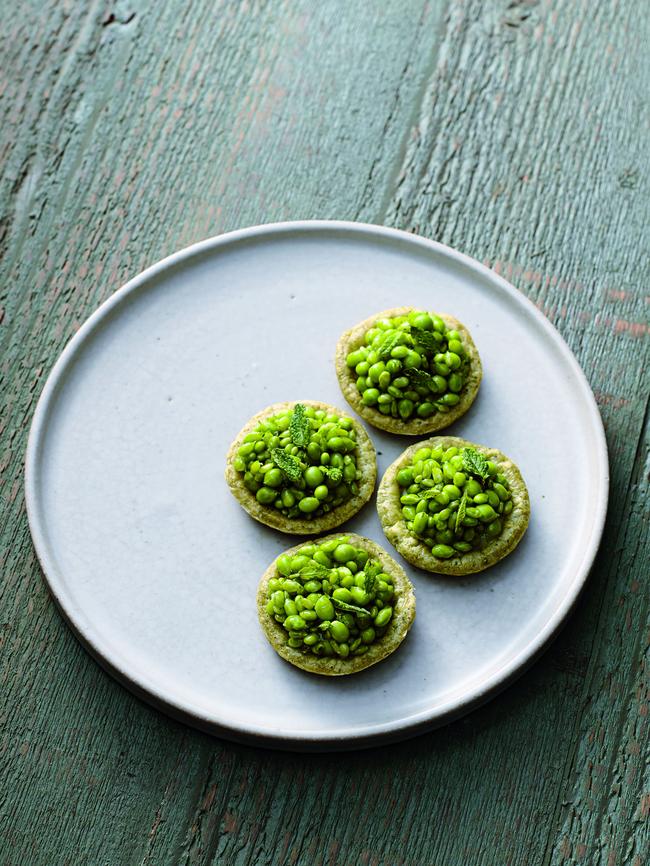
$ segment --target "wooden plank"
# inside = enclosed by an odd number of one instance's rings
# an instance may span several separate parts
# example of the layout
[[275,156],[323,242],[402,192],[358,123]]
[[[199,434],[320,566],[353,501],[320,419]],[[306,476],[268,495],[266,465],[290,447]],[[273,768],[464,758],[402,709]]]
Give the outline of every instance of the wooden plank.
[[[527,864],[644,861],[644,755],[648,749],[642,657],[646,647],[647,597],[643,592],[643,421],[647,382],[647,257],[642,252],[647,215],[645,131],[648,124],[644,51],[649,27],[630,0],[617,4],[456,0],[439,27],[443,4],[368,4],[223,4],[119,4],[114,18],[98,3],[80,19],[75,4],[32,6],[22,19],[7,15],[12,70],[2,145],[10,170],[2,200],[5,234],[3,353],[2,488],[8,519],[3,530],[2,762],[9,782],[0,798],[0,849],[5,863],[278,864]],[[78,322],[127,276],[176,247],[218,230],[257,221],[306,216],[357,217],[421,231],[484,259],[527,292],[556,323],[586,368],[604,415],[612,457],[612,505],[605,543],[586,596],[560,639],[526,677],[496,701],[453,726],[406,744],[345,757],[285,756],[221,743],[174,724],[130,697],[87,658],[54,613],[38,576],[24,520],[20,479],[26,428],[43,376]]]
[[421,48],[435,39],[436,10],[414,1],[406,17],[398,0],[374,10],[361,4],[338,11],[310,3],[94,3],[52,2],[5,8],[0,147],[5,169],[0,190],[0,331],[2,394],[0,463],[3,510],[1,606],[0,862],[6,864],[174,862],[173,849],[156,847],[168,838],[166,819],[183,840],[212,762],[237,765],[239,752],[174,723],[140,703],[108,678],[76,643],[56,613],[42,583],[27,531],[22,491],[22,462],[29,420],[48,369],[80,322],[127,278],[174,249],[213,233],[246,223],[305,216],[354,217],[363,202],[379,200],[392,165],[388,156],[399,148],[428,68],[429,54]]

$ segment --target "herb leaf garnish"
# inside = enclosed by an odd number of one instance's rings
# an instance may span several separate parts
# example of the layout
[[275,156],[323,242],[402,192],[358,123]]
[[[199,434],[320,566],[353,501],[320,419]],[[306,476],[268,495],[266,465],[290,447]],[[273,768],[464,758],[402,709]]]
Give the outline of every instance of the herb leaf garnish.
[[403,333],[398,331],[388,335],[378,349],[379,359],[384,360],[390,357],[392,350],[398,345]]
[[339,600],[333,597],[330,597],[330,600],[334,606],[336,608],[343,611],[348,612],[370,616],[369,611],[361,607],[356,606]]
[[328,467],[321,467],[322,471],[324,471],[327,476],[331,480],[336,483],[342,480],[343,475],[341,470],[336,467],[326,466]]
[[469,497],[467,489],[465,489],[459,504],[459,507],[456,513],[455,530],[455,534],[459,534],[462,530],[462,522],[466,515],[467,502]]
[[423,370],[416,368],[409,368],[404,370],[404,373],[414,385],[427,387],[432,393],[437,393],[439,389],[433,380],[431,374]]
[[411,327],[411,335],[417,344],[418,344],[427,351],[436,355],[439,351],[438,343],[434,338],[432,332],[427,330],[415,327]]
[[487,460],[483,455],[472,448],[464,448],[462,453],[463,463],[463,467],[465,471],[480,478],[485,482],[490,474]]
[[290,422],[289,429],[292,444],[298,447],[304,447],[309,443],[310,435],[310,427],[309,420],[305,413],[307,408],[301,403],[297,403],[293,410]]
[[271,457],[276,466],[281,470],[290,481],[299,481],[302,477],[302,470],[300,462],[297,458],[280,448],[273,448],[271,451]]
[[365,590],[368,595],[373,593],[375,584],[378,576],[382,572],[381,564],[374,562],[372,563],[367,563],[364,568],[365,576]]
[[301,577],[310,579],[318,579],[320,580],[328,578],[331,570],[322,564],[313,561],[299,570],[299,574]]

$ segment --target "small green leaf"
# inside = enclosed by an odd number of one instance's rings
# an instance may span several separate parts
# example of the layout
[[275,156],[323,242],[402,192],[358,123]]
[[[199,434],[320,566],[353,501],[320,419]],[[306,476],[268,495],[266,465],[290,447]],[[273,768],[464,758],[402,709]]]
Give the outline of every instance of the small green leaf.
[[273,448],[271,451],[271,457],[276,466],[280,469],[290,481],[299,481],[302,477],[302,468],[300,463],[297,458],[280,448]]
[[460,501],[459,507],[456,513],[455,534],[462,532],[462,522],[465,518],[468,498],[468,492],[466,488]]
[[293,410],[290,422],[289,429],[292,444],[299,447],[305,447],[309,442],[311,429],[308,417],[305,415],[306,408],[302,403],[297,403]]
[[339,600],[333,597],[330,597],[330,600],[336,608],[345,612],[349,612],[357,614],[361,614],[366,616],[370,616],[369,611],[361,607],[355,606]]
[[368,561],[364,567],[365,579],[365,591],[369,596],[373,593],[375,584],[378,576],[382,571],[381,564],[376,561]]
[[343,476],[342,471],[336,467],[327,466],[329,467],[321,467],[327,476],[335,483],[341,481]]
[[379,359],[384,360],[390,357],[392,351],[398,344],[404,333],[400,331],[392,331],[394,332],[388,334],[388,335],[378,349]]
[[305,578],[309,580],[314,579],[322,580],[328,578],[332,570],[321,564],[314,561],[300,569],[299,574],[301,578]]
[[421,499],[427,500],[435,498],[441,491],[441,487],[432,487],[434,488],[429,488],[423,492],[419,494]]
[[411,335],[415,341],[419,345],[428,352],[432,354],[436,354],[440,351],[438,343],[435,340],[431,331],[426,330],[415,327],[411,327]]
[[404,373],[414,385],[426,387],[434,393],[437,393],[438,389],[430,373],[416,368],[404,369]]
[[463,467],[465,471],[480,478],[484,481],[488,479],[489,475],[489,470],[486,458],[479,452],[472,448],[464,448],[462,453],[463,463]]

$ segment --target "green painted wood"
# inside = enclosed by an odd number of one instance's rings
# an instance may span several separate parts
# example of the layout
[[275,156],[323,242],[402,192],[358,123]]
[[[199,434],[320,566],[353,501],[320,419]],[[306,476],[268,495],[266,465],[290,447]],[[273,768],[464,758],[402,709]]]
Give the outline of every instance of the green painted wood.
[[[374,3],[250,2],[26,2],[16,9],[5,1],[0,86],[0,253],[0,468],[2,581],[0,593],[0,864],[18,864],[277,864],[391,866],[399,864],[584,864],[641,866],[649,861],[648,694],[648,290],[648,77],[645,53],[650,27],[632,0],[595,4],[582,0],[470,0]],[[560,329],[586,370],[603,414],[611,453],[612,497],[604,543],[586,593],[559,639],[524,677],[497,699],[460,722],[407,743],[345,757],[286,755],[232,745],[193,731],[153,711],[116,684],[79,647],[47,596],[31,546],[22,495],[22,461],[30,417],[48,369],[79,323],[129,276],[182,245],[223,230],[256,222],[305,217],[353,218],[399,226],[444,241],[485,261],[527,293]]]

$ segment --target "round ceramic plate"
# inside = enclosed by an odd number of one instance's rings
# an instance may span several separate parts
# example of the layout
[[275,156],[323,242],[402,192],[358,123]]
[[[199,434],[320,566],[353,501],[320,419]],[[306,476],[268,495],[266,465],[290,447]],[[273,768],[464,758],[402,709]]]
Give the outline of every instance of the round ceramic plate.
[[[154,265],[118,291],[84,324],[65,350],[47,381],[34,418],[27,454],[26,489],[31,534],[50,589],[75,632],[96,658],[129,688],[177,717],[226,737],[286,748],[351,748],[404,737],[448,721],[487,699],[530,663],[562,622],[584,583],[597,550],[607,507],[608,467],[603,428],[591,391],[576,361],[554,328],[522,295],[488,269],[447,247],[395,230],[352,223],[301,222],[251,228],[204,241]],[[484,573],[463,579],[439,577],[404,565],[417,589],[417,618],[407,640],[389,660],[352,677],[328,679],[304,673],[282,661],[268,645],[256,620],[256,583],[271,560],[297,540],[255,523],[230,495],[224,480],[224,457],[232,439],[250,416],[273,402],[313,398],[346,408],[334,373],[333,354],[339,333],[376,311],[404,304],[452,313],[470,328],[483,360],[484,380],[473,408],[447,432],[503,450],[519,465],[528,485],[533,513],[528,532],[513,555]],[[373,499],[347,526],[394,551],[382,535]],[[380,475],[410,441],[369,429],[377,450]]]

